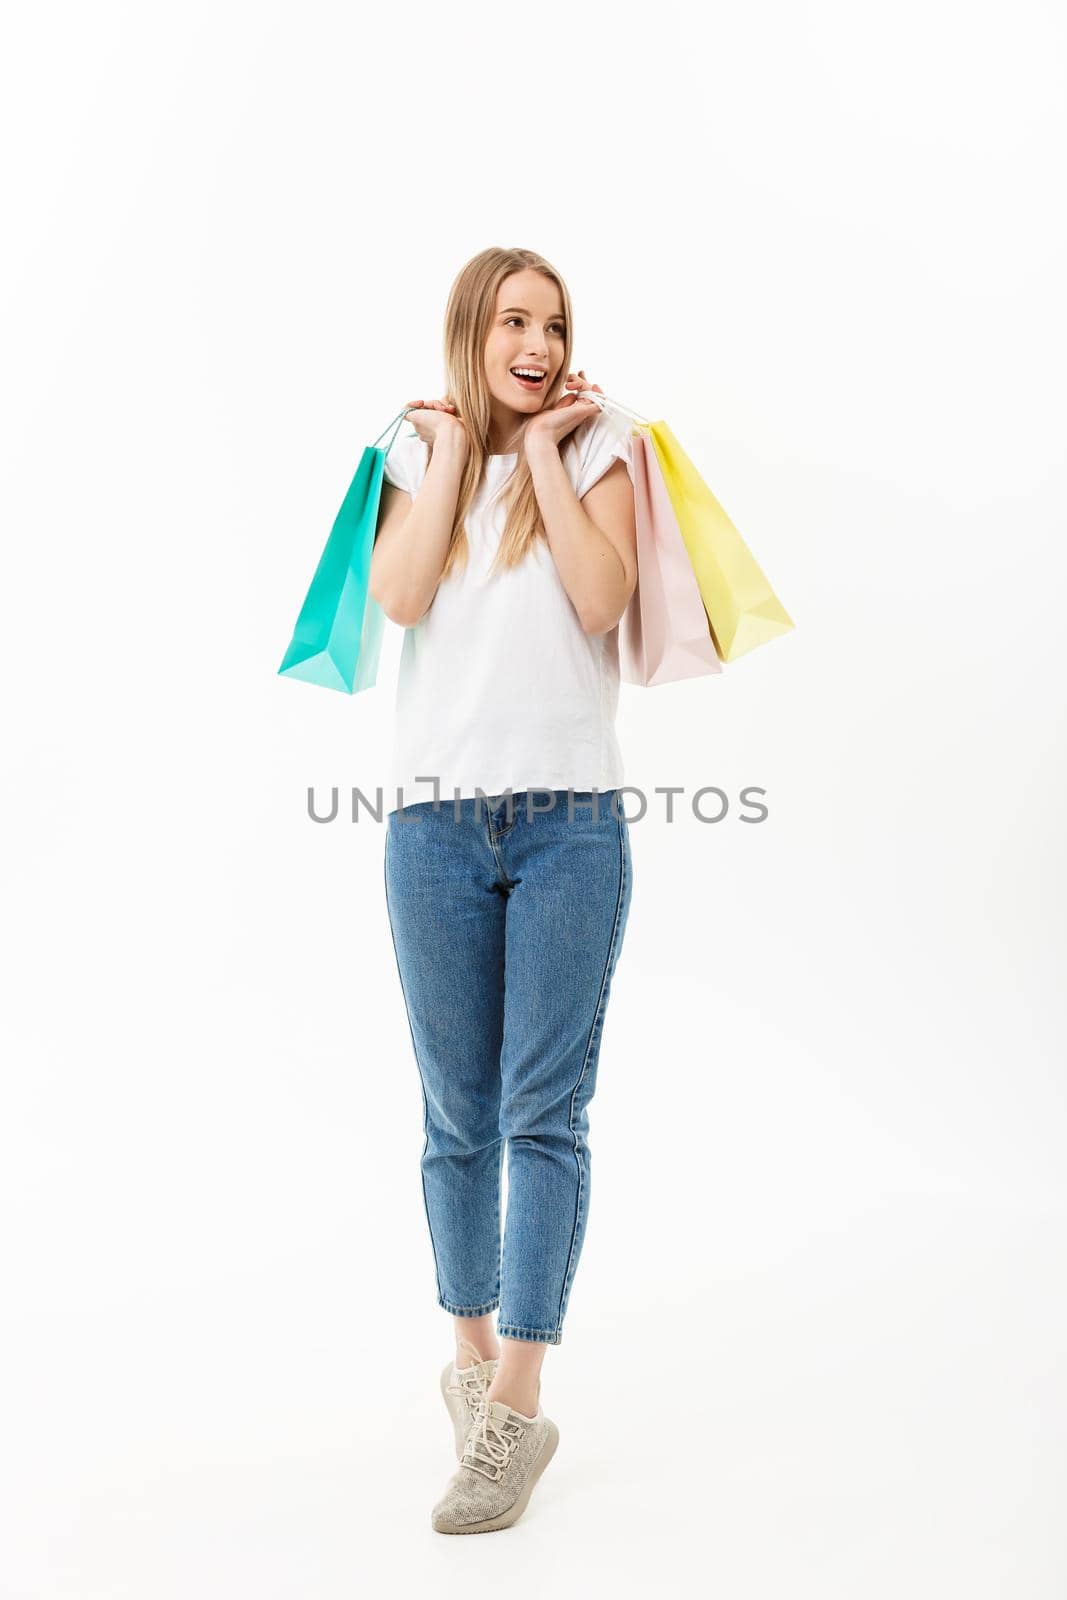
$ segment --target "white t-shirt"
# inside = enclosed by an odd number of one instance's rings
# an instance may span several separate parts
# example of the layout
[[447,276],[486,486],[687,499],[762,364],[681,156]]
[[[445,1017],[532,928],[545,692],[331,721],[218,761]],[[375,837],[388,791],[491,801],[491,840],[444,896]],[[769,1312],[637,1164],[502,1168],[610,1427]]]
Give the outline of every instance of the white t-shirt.
[[[507,514],[501,497],[488,501],[513,470],[517,455],[489,456],[481,484],[465,520],[469,544],[468,564],[441,581],[427,613],[405,632],[399,671],[387,811],[434,799],[434,776],[443,805],[481,790],[488,796],[534,788],[608,791],[623,782],[623,762],[615,730],[619,685],[618,627],[596,637],[585,633],[546,542],[539,539],[519,566],[489,574]],[[618,457],[633,478],[630,437],[601,412],[581,424],[562,441],[561,456],[579,501]],[[403,422],[384,464],[386,480],[414,496],[423,483],[430,448]]]

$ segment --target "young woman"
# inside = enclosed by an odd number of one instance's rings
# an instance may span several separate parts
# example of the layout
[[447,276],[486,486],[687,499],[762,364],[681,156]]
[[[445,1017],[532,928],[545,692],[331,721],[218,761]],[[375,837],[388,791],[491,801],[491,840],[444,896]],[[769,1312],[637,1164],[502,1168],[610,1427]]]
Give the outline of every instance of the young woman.
[[[629,447],[582,391],[598,388],[570,371],[573,329],[569,296],[560,275],[532,251],[492,248],[468,261],[451,288],[445,323],[446,398],[409,403],[414,433],[398,435],[388,455],[369,588],[388,616],[407,628],[401,657],[384,866],[387,908],[423,1094],[425,1141],[420,1168],[440,1306],[454,1318],[455,1352],[441,1375],[461,1463],[432,1512],[432,1527],[446,1533],[485,1531],[515,1522],[556,1446],[558,1431],[540,1405],[540,1369],[548,1345],[558,1343],[585,1232],[591,1190],[587,1107],[594,1090],[605,1007],[628,916],[632,878],[628,825],[617,790],[624,772],[614,726],[619,684],[617,625],[636,585],[636,536]],[[500,1187],[505,1142],[508,1150],[508,1204],[501,1248]]]

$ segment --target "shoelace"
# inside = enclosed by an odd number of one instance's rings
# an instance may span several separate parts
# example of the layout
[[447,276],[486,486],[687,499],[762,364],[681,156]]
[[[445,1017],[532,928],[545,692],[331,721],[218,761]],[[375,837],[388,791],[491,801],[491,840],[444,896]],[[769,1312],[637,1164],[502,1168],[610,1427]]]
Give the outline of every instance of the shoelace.
[[493,1381],[493,1365],[468,1338],[461,1338],[458,1343],[475,1358],[469,1366],[457,1366],[459,1382],[451,1382],[447,1392],[454,1395],[462,1395],[467,1407],[467,1416],[472,1419],[478,1408],[478,1402]]
[[491,1376],[486,1363],[479,1362],[471,1366],[457,1369],[458,1382],[448,1385],[449,1392],[463,1397],[471,1414],[474,1413]]
[[472,1419],[482,1395],[493,1377],[489,1359],[483,1359],[475,1346],[467,1338],[462,1338],[459,1344],[477,1358],[472,1365],[456,1369],[459,1383],[453,1382],[448,1385],[448,1392],[462,1397],[466,1404],[469,1415]]
[[465,1441],[462,1464],[494,1480],[499,1480],[508,1465],[515,1447],[526,1431],[524,1425],[512,1414],[500,1419],[493,1415],[490,1402],[483,1397],[479,1404],[478,1412]]

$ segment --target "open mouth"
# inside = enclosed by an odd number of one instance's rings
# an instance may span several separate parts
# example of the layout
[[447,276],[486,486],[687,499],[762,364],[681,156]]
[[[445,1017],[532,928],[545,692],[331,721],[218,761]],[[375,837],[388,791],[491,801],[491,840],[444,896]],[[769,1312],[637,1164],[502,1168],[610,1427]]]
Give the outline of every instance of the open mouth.
[[547,373],[537,373],[535,369],[518,368],[509,370],[511,374],[522,387],[530,391],[537,391],[543,388],[547,378]]

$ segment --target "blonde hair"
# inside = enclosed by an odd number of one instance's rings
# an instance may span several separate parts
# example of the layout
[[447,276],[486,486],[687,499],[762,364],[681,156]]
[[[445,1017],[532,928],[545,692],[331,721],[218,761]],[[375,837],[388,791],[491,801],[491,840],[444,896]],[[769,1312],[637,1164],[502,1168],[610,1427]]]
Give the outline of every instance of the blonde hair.
[[[464,520],[478,489],[489,452],[490,398],[485,372],[485,347],[495,315],[498,291],[504,279],[527,268],[539,272],[557,286],[562,302],[565,330],[563,361],[542,406],[551,408],[564,392],[572,355],[573,333],[570,297],[562,278],[540,254],[529,250],[491,247],[474,256],[458,273],[448,297],[444,327],[445,399],[454,405],[470,439],[470,453],[462,476],[448,552],[442,570],[442,579],[468,559],[469,547]],[[516,566],[524,560],[535,540],[546,538],[520,434],[517,465],[500,490],[506,489],[506,520],[491,571]],[[573,439],[573,433],[562,442],[567,446]]]

